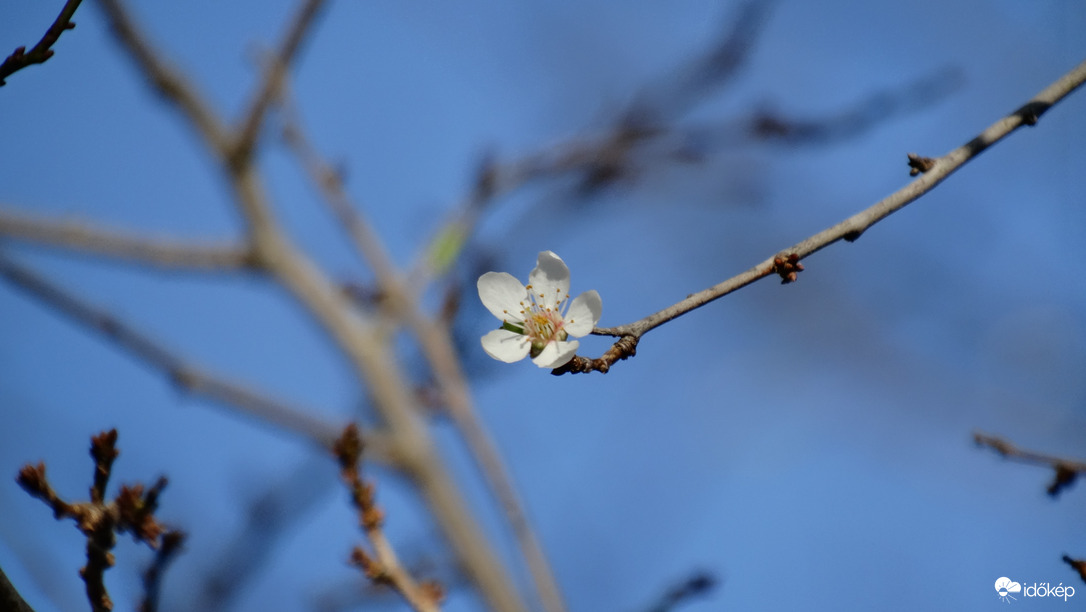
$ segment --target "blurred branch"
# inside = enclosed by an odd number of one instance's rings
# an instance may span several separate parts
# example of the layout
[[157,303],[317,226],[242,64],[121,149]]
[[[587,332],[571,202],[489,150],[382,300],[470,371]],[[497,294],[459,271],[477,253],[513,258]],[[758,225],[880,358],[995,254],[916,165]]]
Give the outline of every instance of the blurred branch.
[[162,535],[161,544],[152,563],[143,573],[142,580],[145,592],[145,596],[139,607],[139,612],[156,612],[158,608],[159,597],[161,588],[162,577],[166,569],[176,556],[182,550],[182,546],[187,536],[184,532],[177,530],[170,530]]
[[324,0],[305,0],[289,27],[279,51],[266,66],[261,84],[242,122],[233,150],[234,164],[241,163],[250,157],[255,147],[269,108],[279,96],[292,60],[296,57],[304,39],[311,30],[316,16],[324,5]]
[[91,437],[91,455],[95,460],[94,484],[91,488],[90,502],[65,503],[56,493],[47,480],[45,464],[41,461],[36,465],[27,464],[18,472],[17,483],[32,496],[40,499],[51,507],[56,519],[72,518],[86,538],[87,563],[79,572],[86,585],[87,597],[94,612],[109,612],[113,606],[104,583],[104,572],[114,564],[114,557],[111,551],[116,542],[115,534],[128,532],[137,541],[157,550],[163,543],[161,539],[166,529],[154,516],[158,503],[158,497],[167,484],[166,478],[160,477],[150,488],[138,483],[131,486],[123,486],[112,501],[105,502],[105,488],[110,476],[113,461],[120,452],[116,449],[117,429]]
[[251,258],[247,248],[240,246],[221,246],[185,242],[98,227],[86,222],[56,220],[29,215],[11,210],[0,209],[0,235],[17,240],[42,244],[81,253],[118,259],[158,267],[203,270],[235,270],[249,267]]
[[749,115],[731,122],[701,123],[670,129],[659,137],[672,157],[680,159],[699,159],[712,150],[758,142],[769,142],[793,145],[822,145],[858,136],[896,117],[928,107],[945,97],[959,86],[963,78],[959,70],[947,67],[900,86],[878,90],[866,95],[837,112],[806,118],[793,117],[773,109],[770,105],[764,104]]
[[708,595],[716,588],[718,581],[713,575],[705,572],[697,572],[687,578],[680,583],[669,588],[659,601],[649,608],[647,612],[670,612],[676,609],[682,604],[687,603],[696,598]]
[[82,0],[67,0],[59,15],[40,40],[29,52],[25,52],[25,47],[19,47],[0,64],[0,86],[5,85],[5,79],[12,74],[30,65],[43,63],[52,57],[54,53],[52,46],[58,41],[60,36],[65,30],[74,29],[76,24],[71,20]]
[[322,200],[348,236],[357,253],[373,270],[382,294],[386,294],[389,288],[399,285],[398,275],[385,247],[359,206],[354,203],[348,195],[339,172],[328,163],[310,143],[300,123],[300,113],[288,102],[282,136],[311,181],[321,192]]
[[[431,239],[425,253],[416,261],[410,276],[410,286],[416,292],[434,277],[444,274],[461,255],[483,213],[500,198],[534,182],[571,175],[581,177],[581,188],[589,192],[638,176],[650,161],[697,162],[716,150],[757,141],[793,144],[820,144],[857,136],[896,116],[928,106],[955,88],[962,78],[956,70],[947,68],[903,86],[875,92],[836,113],[805,119],[794,118],[763,107],[746,117],[728,122],[680,125],[676,122],[701,99],[732,80],[748,56],[772,4],[771,0],[745,3],[730,30],[701,57],[684,67],[679,67],[636,96],[629,109],[614,125],[600,133],[581,136],[504,163],[488,157],[480,163],[471,192],[453,207],[454,212]],[[707,81],[699,86],[693,75],[699,75]]]
[[0,609],[12,612],[34,612],[32,608],[28,605],[0,567]]
[[681,116],[707,95],[730,81],[747,58],[772,4],[771,0],[749,0],[741,6],[734,20],[726,22],[730,27],[699,56],[670,71],[637,94],[629,108],[612,127],[601,134],[572,140],[502,165],[488,158],[481,162],[472,191],[455,206],[455,212],[430,241],[428,247],[412,268],[409,285],[418,293],[433,276],[441,276],[457,260],[464,246],[472,234],[482,212],[495,200],[533,181],[583,171],[585,187],[596,188],[614,181],[627,173],[630,157],[637,148],[661,136],[667,129],[664,124]]
[[1074,559],[1067,555],[1063,555],[1062,560],[1078,573],[1081,579],[1086,583],[1086,559]]
[[214,553],[214,559],[203,572],[199,586],[190,586],[186,601],[170,601],[172,610],[230,610],[236,595],[244,591],[259,575],[259,571],[266,566],[284,539],[304,526],[305,520],[319,503],[326,501],[326,492],[336,481],[328,472],[327,454],[310,455],[301,465],[274,482],[255,482],[250,484],[264,489],[250,498],[244,490],[237,496],[248,498],[242,509],[243,523],[233,536]]
[[[387,427],[389,441],[401,467],[419,487],[468,573],[492,608],[517,612],[525,609],[509,577],[489,545],[489,540],[471,513],[439,454],[387,338],[376,321],[357,309],[322,270],[292,243],[272,213],[261,176],[250,155],[239,155],[230,142],[238,142],[221,128],[218,120],[184,80],[170,70],[138,33],[119,0],[103,0],[122,44],[151,82],[174,103],[193,124],[222,165],[242,216],[247,224],[254,264],[275,278],[314,318],[343,352],[370,394]],[[274,91],[275,85],[263,85],[263,90]],[[304,32],[304,23],[292,30]],[[286,50],[291,46],[289,35]]]
[[437,612],[444,595],[442,587],[434,582],[419,583],[404,569],[383,530],[384,512],[375,504],[375,490],[373,484],[364,482],[360,475],[360,465],[363,445],[356,426],[350,423],[335,444],[334,452],[340,465],[341,478],[350,491],[359,522],[373,550],[373,556],[360,546],[353,548],[352,563],[360,567],[372,582],[389,586],[398,592],[413,609],[419,612]]
[[565,608],[558,585],[537,537],[528,521],[522,504],[496,447],[476,416],[473,404],[448,326],[428,317],[418,308],[415,296],[408,295],[382,243],[359,209],[347,195],[339,176],[308,142],[295,113],[290,114],[284,128],[284,136],[313,181],[320,189],[333,214],[347,232],[360,256],[373,268],[383,297],[389,302],[389,309],[402,318],[416,337],[436,379],[445,405],[465,440],[476,464],[499,503],[514,535],[546,612],[563,612]]
[[607,372],[615,362],[634,355],[637,343],[646,332],[767,276],[779,274],[785,283],[795,280],[794,272],[800,271],[799,260],[841,240],[855,241],[870,227],[924,195],[966,163],[1023,125],[1034,125],[1042,114],[1086,81],[1086,62],[1083,62],[1043,90],[1023,106],[990,126],[974,139],[939,158],[928,158],[910,154],[909,161],[913,175],[921,175],[900,190],[847,219],[784,250],[744,272],[709,288],[693,294],[671,306],[631,323],[615,327],[594,329],[593,334],[619,337],[618,341],[601,358],[591,359],[577,356],[566,365],[554,370],[554,374],[592,372]]
[[217,155],[224,159],[228,157],[231,151],[229,134],[214,112],[194,86],[165,61],[138,29],[120,0],[100,0],[100,4],[117,39],[150,83],[166,100],[175,104],[192,123],[207,142],[211,144]]
[[975,442],[978,446],[991,448],[1005,458],[1022,463],[1047,466],[1053,469],[1055,473],[1053,480],[1047,488],[1047,492],[1051,497],[1056,497],[1064,490],[1072,485],[1078,476],[1086,474],[1086,462],[1078,461],[1019,448],[1008,440],[998,437],[976,432],[973,437]]
[[[109,340],[167,376],[180,390],[209,399],[231,409],[304,436],[329,449],[338,434],[339,428],[311,415],[311,411],[290,406],[241,385],[216,376],[189,363],[160,343],[132,327],[108,311],[88,303],[47,280],[34,271],[17,263],[0,251],[0,274],[17,286],[91,330],[99,332]],[[382,449],[381,455],[387,457],[388,447],[378,441],[370,441],[376,449]]]
[[643,89],[635,98],[627,117],[635,123],[657,123],[682,116],[711,94],[729,84],[739,73],[742,66],[746,63],[768,17],[773,4],[773,0],[748,0],[739,7],[735,16],[724,21],[721,35],[701,54],[669,71]]

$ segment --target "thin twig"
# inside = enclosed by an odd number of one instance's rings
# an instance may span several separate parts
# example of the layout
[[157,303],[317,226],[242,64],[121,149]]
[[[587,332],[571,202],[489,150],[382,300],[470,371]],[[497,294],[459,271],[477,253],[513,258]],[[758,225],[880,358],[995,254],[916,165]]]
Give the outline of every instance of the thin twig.
[[352,562],[363,570],[369,579],[376,583],[389,586],[398,592],[411,607],[418,612],[439,612],[444,590],[435,583],[420,583],[402,566],[392,546],[383,532],[384,513],[375,503],[375,489],[372,483],[364,482],[361,476],[361,459],[363,445],[356,426],[350,423],[336,442],[333,450],[340,467],[341,478],[351,493],[359,521],[373,551],[372,555],[361,547],[356,547],[352,554]]
[[1072,484],[1080,476],[1086,476],[1086,462],[1066,458],[1028,450],[1022,449],[1006,439],[977,432],[974,435],[974,442],[980,446],[991,448],[1005,458],[1022,463],[1047,466],[1054,470],[1055,474],[1053,480],[1047,488],[1048,494],[1054,497]]
[[87,564],[79,571],[93,612],[110,612],[113,606],[104,582],[104,572],[114,565],[114,556],[111,551],[115,545],[117,533],[130,533],[136,541],[155,549],[166,544],[161,537],[168,531],[154,516],[158,503],[158,497],[167,482],[162,476],[149,489],[138,483],[131,486],[122,486],[113,500],[106,502],[105,488],[111,474],[112,464],[119,452],[116,448],[117,430],[113,429],[92,437],[90,454],[96,462],[90,501],[84,502],[63,502],[48,482],[44,461],[36,465],[28,464],[20,469],[16,481],[27,493],[45,502],[52,509],[56,520],[72,518],[86,539]]
[[377,322],[359,311],[329,278],[325,272],[291,242],[272,213],[262,179],[250,156],[237,156],[231,144],[235,139],[221,128],[220,121],[186,82],[165,67],[165,63],[140,36],[119,0],[102,0],[124,48],[132,55],[149,80],[170,98],[194,125],[225,170],[240,212],[247,225],[254,261],[290,292],[337,344],[367,389],[387,426],[388,437],[401,467],[420,489],[468,573],[492,608],[517,612],[525,609],[504,567],[499,562],[483,530],[468,509],[465,499],[448,471],[417,408],[416,401]]
[[696,572],[679,582],[669,587],[659,600],[649,608],[647,612],[671,612],[681,605],[699,597],[704,597],[710,594],[718,585],[719,581],[714,575],[706,572]]
[[67,0],[59,15],[40,40],[29,52],[25,52],[25,47],[19,47],[0,64],[0,86],[5,85],[5,79],[13,73],[30,65],[43,63],[52,57],[54,53],[52,46],[58,41],[60,36],[65,30],[74,29],[75,25],[71,20],[82,0]]
[[554,374],[575,373],[595,371],[605,372],[617,361],[631,356],[637,343],[646,332],[763,278],[780,272],[784,263],[792,264],[840,240],[855,241],[870,227],[919,198],[989,147],[1024,125],[1034,125],[1042,114],[1086,81],[1086,62],[1083,62],[1036,95],[1033,99],[1012,113],[993,124],[969,142],[939,158],[924,158],[910,154],[910,164],[920,176],[901,189],[868,208],[774,255],[744,272],[709,288],[693,294],[671,306],[633,322],[621,326],[596,329],[591,333],[621,338],[603,357],[595,359],[577,357],[561,368],[554,370]]
[[14,586],[7,577],[0,567],[0,609],[12,612],[35,612],[25,601]]
[[311,31],[317,15],[324,4],[324,0],[304,0],[290,26],[279,51],[266,66],[261,84],[240,125],[234,148],[234,163],[240,163],[251,155],[257,143],[268,110],[280,94],[285,77],[307,34]]
[[150,83],[166,100],[175,104],[193,124],[206,141],[211,144],[217,156],[225,159],[231,152],[231,142],[228,132],[202,95],[198,93],[196,87],[166,62],[143,35],[134,23],[120,0],[99,0],[116,37]]
[[[165,375],[181,390],[210,400],[231,409],[304,436],[329,449],[339,432],[338,427],[313,416],[312,411],[291,406],[239,384],[214,375],[188,362],[165,346],[147,335],[137,330],[110,312],[87,302],[47,280],[36,272],[0,252],[0,274],[18,287],[67,315],[75,321],[100,334]],[[376,456],[387,456],[387,447],[380,442],[367,440],[374,446]]]
[[446,407],[465,440],[477,466],[501,507],[523,556],[544,608],[548,612],[564,612],[565,606],[559,587],[538,539],[528,520],[522,503],[495,445],[477,417],[448,326],[431,319],[421,312],[412,296],[408,295],[383,245],[360,209],[348,196],[338,175],[307,141],[294,112],[283,130],[286,139],[315,184],[321,189],[325,201],[348,234],[361,257],[374,269],[382,296],[391,303],[390,309],[402,318],[416,337],[436,378]]
[[251,259],[248,249],[242,246],[193,243],[96,226],[88,222],[57,220],[34,216],[8,209],[0,209],[0,236],[28,242],[41,244],[85,254],[117,259],[157,267],[213,271],[217,270],[230,271],[249,267]]
[[359,206],[353,202],[348,195],[338,172],[324,160],[308,140],[300,124],[299,113],[291,106],[283,127],[283,136],[290,149],[311,180],[319,189],[332,214],[346,232],[359,256],[372,268],[382,292],[387,292],[387,288],[399,284],[398,275],[386,248]]
[[143,600],[138,608],[139,612],[156,612],[158,608],[159,597],[163,575],[168,566],[182,549],[186,534],[179,530],[169,530],[161,536],[161,544],[156,553],[154,560],[143,573],[142,578],[145,594]]
[[1081,579],[1086,583],[1086,559],[1073,559],[1070,555],[1062,555],[1062,560],[1078,573]]

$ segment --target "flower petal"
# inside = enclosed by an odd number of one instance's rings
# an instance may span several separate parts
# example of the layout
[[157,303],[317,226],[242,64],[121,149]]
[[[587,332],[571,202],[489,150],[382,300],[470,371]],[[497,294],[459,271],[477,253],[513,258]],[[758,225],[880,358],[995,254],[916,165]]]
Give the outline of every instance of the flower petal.
[[523,321],[521,302],[527,298],[527,292],[523,284],[510,274],[503,272],[487,272],[480,277],[477,282],[478,293],[483,304],[494,316],[503,321]]
[[543,294],[543,298],[538,301],[543,305],[553,307],[568,295],[570,284],[570,270],[561,258],[551,251],[544,251],[539,253],[537,260],[537,265],[530,274],[529,282],[535,295]]
[[527,337],[504,329],[498,329],[487,333],[481,339],[482,347],[487,354],[494,359],[508,363],[519,361],[529,354],[530,348],[530,342]]
[[581,337],[588,335],[599,321],[602,314],[602,300],[596,290],[591,290],[580,295],[571,302],[565,317],[566,324],[562,327],[570,336]]
[[541,353],[531,361],[541,368],[556,368],[566,364],[575,356],[576,350],[579,345],[579,341],[556,341],[548,343],[543,349]]

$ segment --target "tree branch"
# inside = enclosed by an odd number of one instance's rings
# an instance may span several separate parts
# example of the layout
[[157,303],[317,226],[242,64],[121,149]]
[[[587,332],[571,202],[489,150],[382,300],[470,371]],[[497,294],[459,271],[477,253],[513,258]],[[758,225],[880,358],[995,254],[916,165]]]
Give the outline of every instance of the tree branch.
[[[330,448],[339,432],[339,428],[311,415],[310,411],[288,405],[237,383],[216,376],[188,362],[157,341],[130,326],[108,311],[88,303],[47,280],[34,271],[16,262],[0,251],[0,276],[6,277],[10,282],[86,327],[101,334],[107,339],[167,376],[180,390],[209,399],[236,412],[242,413],[308,438],[325,448]],[[374,455],[388,457],[388,447],[380,441],[368,440],[374,447]]]
[[65,30],[74,29],[76,24],[71,20],[82,0],[67,0],[59,15],[40,40],[29,53],[25,52],[25,47],[19,47],[0,64],[0,86],[5,85],[5,79],[12,74],[30,65],[43,63],[55,55],[51,47],[58,41],[60,36]]
[[285,37],[279,51],[266,66],[261,84],[242,120],[233,150],[234,164],[240,163],[251,155],[255,147],[268,110],[272,104],[280,95],[284,81],[292,61],[296,56],[307,33],[311,31],[316,16],[324,4],[324,0],[304,0]]
[[362,547],[355,547],[352,553],[352,563],[360,567],[369,579],[375,583],[389,586],[398,592],[411,607],[418,612],[438,612],[444,595],[443,588],[435,583],[420,583],[402,566],[383,529],[384,513],[375,503],[375,485],[363,481],[360,474],[363,445],[356,426],[350,423],[337,440],[333,450],[339,464],[341,479],[350,491],[359,522],[373,550],[372,556]]
[[400,466],[419,487],[470,576],[492,608],[517,612],[525,609],[504,567],[500,564],[478,522],[473,517],[438,453],[392,350],[377,323],[356,308],[318,266],[294,246],[272,214],[261,177],[250,156],[237,156],[230,143],[235,141],[220,128],[218,120],[186,82],[165,67],[136,30],[118,0],[103,0],[122,42],[152,84],[176,103],[223,165],[241,215],[247,223],[254,262],[281,283],[326,331],[344,354],[369,392],[387,427],[388,437]]
[[776,273],[781,275],[785,283],[795,279],[792,273],[803,269],[796,266],[800,260],[840,240],[855,241],[870,227],[924,195],[973,158],[1023,125],[1034,125],[1042,114],[1086,81],[1086,62],[1083,62],[1042,91],[1020,108],[993,124],[972,140],[939,158],[923,158],[913,154],[908,157],[914,174],[922,175],[903,188],[868,208],[780,252],[742,273],[709,288],[693,294],[671,306],[631,323],[615,327],[597,328],[591,333],[621,338],[602,357],[595,359],[576,357],[564,366],[553,371],[555,375],[596,371],[606,373],[615,362],[632,356],[641,337],[650,330],[707,304],[756,281]]
[[284,128],[284,136],[315,184],[321,189],[324,200],[349,236],[359,254],[374,270],[382,296],[389,302],[389,310],[401,317],[416,337],[436,380],[446,406],[468,447],[473,459],[503,511],[526,563],[544,608],[548,612],[564,612],[565,608],[561,592],[538,539],[527,518],[523,505],[494,443],[477,417],[448,326],[425,315],[418,306],[414,296],[408,294],[381,241],[357,206],[348,196],[338,175],[307,141],[294,112]]
[[1055,472],[1053,480],[1047,488],[1047,493],[1051,496],[1055,497],[1074,482],[1078,476],[1086,476],[1086,462],[1069,459],[1019,448],[1008,440],[998,437],[977,432],[973,434],[975,443],[979,446],[991,448],[1005,458],[1018,462],[1037,465],[1042,465],[1052,468]]
[[224,159],[229,157],[231,150],[231,140],[228,132],[215,113],[191,83],[165,61],[146,39],[133,22],[126,8],[120,0],[101,0],[100,4],[118,41],[153,87],[168,101],[174,103],[193,124],[206,141],[210,143],[216,155]]
[[0,609],[7,610],[11,612],[34,612],[32,608],[28,605],[0,567]]
[[41,244],[90,255],[112,258],[157,267],[212,271],[217,270],[236,270],[250,267],[252,259],[248,249],[242,246],[188,243],[174,239],[154,237],[109,228],[97,227],[89,223],[77,221],[62,221],[28,215],[12,210],[0,209],[0,235],[17,240]]

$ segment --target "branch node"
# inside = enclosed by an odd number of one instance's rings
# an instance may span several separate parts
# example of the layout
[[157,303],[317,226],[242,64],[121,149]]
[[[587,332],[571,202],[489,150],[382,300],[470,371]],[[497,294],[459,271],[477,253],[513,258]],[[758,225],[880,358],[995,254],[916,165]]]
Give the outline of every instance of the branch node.
[[932,158],[920,156],[915,153],[908,153],[908,165],[910,168],[910,176],[915,176],[928,171],[934,167],[936,160]]
[[798,279],[798,273],[805,269],[803,264],[799,263],[799,255],[794,252],[786,256],[780,255],[774,258],[773,267],[772,271],[779,275],[782,279],[781,284],[786,284],[794,282]]
[[622,337],[614,343],[610,349],[599,358],[594,359],[576,356],[568,363],[552,370],[551,374],[557,376],[569,373],[573,374],[597,371],[605,374],[615,362],[626,359],[635,355],[637,345],[639,341],[639,336],[630,334]]

